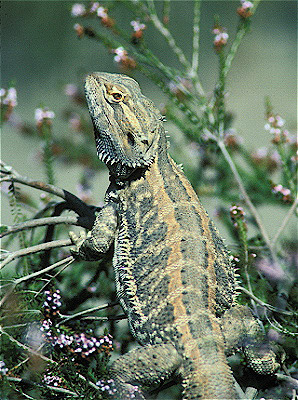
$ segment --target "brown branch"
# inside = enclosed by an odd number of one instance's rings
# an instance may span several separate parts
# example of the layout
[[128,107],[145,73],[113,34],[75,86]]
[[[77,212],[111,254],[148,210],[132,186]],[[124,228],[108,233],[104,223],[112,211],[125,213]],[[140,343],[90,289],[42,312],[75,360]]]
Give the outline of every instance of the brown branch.
[[52,217],[40,218],[27,221],[24,222],[16,225],[10,226],[8,228],[5,232],[0,233],[0,238],[4,237],[12,233],[14,233],[27,229],[35,228],[35,227],[60,224],[64,223],[67,224],[78,225],[78,217],[74,216],[70,216],[64,217],[60,216],[58,217]]
[[83,201],[79,198],[66,190],[58,188],[58,187],[39,181],[32,180],[26,177],[22,176],[5,163],[0,160],[0,164],[2,168],[1,171],[3,178],[1,178],[0,182],[8,181],[9,182],[15,182],[23,184],[49,193],[56,196],[60,197],[65,200],[65,205],[64,209],[72,210],[78,214],[80,218],[78,220],[78,225],[82,226],[86,228],[91,229],[92,226],[95,219],[95,211],[99,209],[98,207],[90,206]]
[[32,180],[26,177],[22,176],[5,163],[4,162],[0,160],[0,164],[2,168],[2,171],[1,171],[4,176],[1,180],[1,182],[6,181],[17,182],[44,191],[62,198],[65,199],[65,194],[64,190],[61,189],[52,185],[44,183],[44,182]]
[[8,254],[4,260],[0,265],[0,269],[1,269],[6,265],[17,258],[36,253],[42,251],[50,249],[62,247],[71,245],[72,243],[70,239],[61,239],[63,240],[58,240],[50,242],[40,244],[16,251],[12,253],[8,253]]

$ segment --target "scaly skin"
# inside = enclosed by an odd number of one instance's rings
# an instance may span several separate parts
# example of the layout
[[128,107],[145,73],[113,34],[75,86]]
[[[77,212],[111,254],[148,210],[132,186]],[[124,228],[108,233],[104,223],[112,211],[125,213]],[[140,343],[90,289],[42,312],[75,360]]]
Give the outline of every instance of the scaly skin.
[[114,244],[113,264],[115,273],[117,294],[127,317],[132,334],[142,346],[122,356],[111,365],[110,373],[115,383],[116,399],[145,399],[145,393],[168,380],[180,381],[183,386],[183,399],[237,399],[232,374],[225,355],[242,345],[246,345],[245,352],[253,368],[262,373],[272,373],[278,365],[272,352],[268,347],[260,349],[254,342],[262,343],[263,339],[258,324],[247,307],[235,305],[235,276],[227,251],[217,231],[185,176],[168,154],[166,138],[161,115],[153,103],[142,94],[137,83],[132,79],[123,75],[103,73],[94,73],[86,78],[86,98],[93,123],[98,154],[110,170],[111,183],[106,194],[105,205],[97,217],[93,227],[86,237],[72,237],[77,246],[74,254],[86,260],[100,259]]

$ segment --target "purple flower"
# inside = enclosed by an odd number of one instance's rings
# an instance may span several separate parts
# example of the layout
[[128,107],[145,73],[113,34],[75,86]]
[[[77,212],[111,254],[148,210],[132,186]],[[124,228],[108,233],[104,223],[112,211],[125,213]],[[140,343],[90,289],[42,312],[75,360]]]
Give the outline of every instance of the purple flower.
[[71,15],[74,17],[83,16],[85,13],[86,12],[85,5],[81,3],[77,3],[72,6]]

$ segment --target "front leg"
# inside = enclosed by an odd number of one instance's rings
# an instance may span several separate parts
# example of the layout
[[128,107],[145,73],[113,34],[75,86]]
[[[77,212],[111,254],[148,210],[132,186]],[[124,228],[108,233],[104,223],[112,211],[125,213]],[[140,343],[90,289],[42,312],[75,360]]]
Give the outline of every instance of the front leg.
[[70,232],[70,237],[75,246],[71,251],[74,256],[89,261],[99,260],[106,254],[114,241],[118,223],[116,205],[113,203],[109,203],[102,208],[96,218],[93,226],[86,236],[85,232],[81,233],[79,237],[72,232]]

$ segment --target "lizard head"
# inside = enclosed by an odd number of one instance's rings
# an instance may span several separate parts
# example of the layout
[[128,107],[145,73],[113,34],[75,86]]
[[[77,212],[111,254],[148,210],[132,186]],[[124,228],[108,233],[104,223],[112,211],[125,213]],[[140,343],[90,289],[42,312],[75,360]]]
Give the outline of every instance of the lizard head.
[[129,176],[132,172],[138,168],[144,168],[150,165],[157,154],[159,138],[162,131],[162,122],[163,118],[159,111],[153,103],[141,93],[138,83],[133,79],[125,75],[105,73],[94,73],[86,77],[85,91],[90,115],[93,123],[98,156],[108,167],[111,173],[121,179]]

